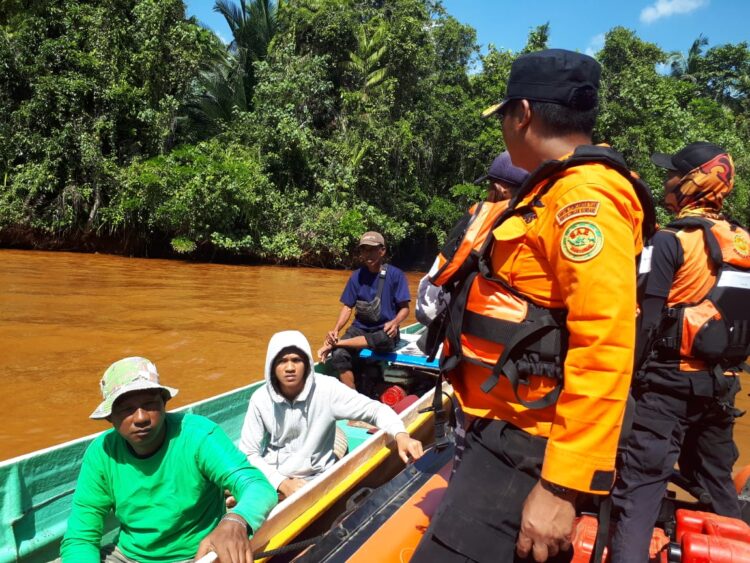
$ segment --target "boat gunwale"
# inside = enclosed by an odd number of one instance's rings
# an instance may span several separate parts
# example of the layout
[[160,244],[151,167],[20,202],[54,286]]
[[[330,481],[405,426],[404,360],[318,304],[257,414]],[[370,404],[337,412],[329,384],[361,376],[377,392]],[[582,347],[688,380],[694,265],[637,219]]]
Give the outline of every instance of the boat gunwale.
[[[389,457],[398,454],[392,445],[396,442],[381,429],[358,447],[345,457],[323,474],[311,481],[300,490],[277,506],[252,538],[253,551],[269,551],[286,545],[345,494],[352,490]],[[431,404],[434,393],[434,388],[423,395],[399,415],[410,434],[430,421],[433,416],[432,412],[419,412],[426,406]],[[313,493],[327,484],[330,488],[317,498]],[[450,394],[453,390],[447,383],[443,383],[443,391]],[[451,400],[444,397],[444,401]]]
[[[83,441],[91,440],[112,429],[107,429],[77,438],[55,445],[40,449],[5,460],[0,461],[0,468],[6,467],[31,458],[73,445],[77,444]],[[210,401],[212,401],[246,390],[254,386],[259,386],[265,383],[265,379],[240,387],[185,405],[181,406],[166,412],[176,413],[199,406]]]

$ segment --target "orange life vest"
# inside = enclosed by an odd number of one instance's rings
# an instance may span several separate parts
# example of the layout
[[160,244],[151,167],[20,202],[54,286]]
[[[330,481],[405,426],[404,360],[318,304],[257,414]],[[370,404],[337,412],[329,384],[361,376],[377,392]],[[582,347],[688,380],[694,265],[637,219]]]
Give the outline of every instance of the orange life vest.
[[706,295],[693,303],[681,303],[666,307],[653,345],[660,359],[696,359],[705,361],[711,366],[727,369],[742,365],[750,353],[750,236],[746,230],[735,223],[713,220],[703,217],[685,217],[670,224],[667,228],[679,230],[686,229],[698,229],[702,231],[709,257],[716,269],[715,282]]
[[436,273],[429,279],[434,285],[448,288],[467,277],[469,272],[476,270],[481,248],[500,216],[508,208],[509,200],[494,202],[483,201],[473,205],[457,224],[453,228],[438,256],[438,267]]
[[[489,224],[467,221],[464,233],[473,235],[459,238],[452,256],[446,256],[443,282],[452,284],[451,302],[446,317],[444,353],[441,363],[443,371],[451,371],[462,361],[475,363],[492,371],[481,387],[484,392],[490,393],[502,376],[509,378],[519,403],[529,408],[544,408],[556,402],[562,387],[562,369],[567,348],[566,310],[547,308],[534,304],[504,280],[493,277],[489,263],[493,239],[489,234],[510,217],[526,217],[534,214],[534,206],[556,181],[559,174],[570,167],[600,162],[613,169],[629,180],[644,210],[643,235],[645,241],[652,236],[655,226],[655,213],[650,191],[644,182],[628,169],[621,155],[608,147],[580,145],[568,159],[547,161],[529,176],[507,207]],[[530,375],[544,375],[558,380],[555,388],[539,400],[527,402],[518,395],[518,386],[527,383]],[[534,187],[546,181],[545,185],[530,203],[521,207],[516,206]],[[482,216],[489,221],[497,210],[493,208]]]

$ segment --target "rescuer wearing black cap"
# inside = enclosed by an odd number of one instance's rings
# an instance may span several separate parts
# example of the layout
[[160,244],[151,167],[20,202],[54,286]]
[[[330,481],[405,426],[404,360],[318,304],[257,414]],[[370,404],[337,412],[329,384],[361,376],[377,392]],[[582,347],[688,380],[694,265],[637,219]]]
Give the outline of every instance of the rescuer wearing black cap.
[[631,378],[635,342],[636,256],[641,250],[645,207],[653,210],[643,185],[632,175],[619,154],[605,146],[590,144],[597,114],[600,65],[589,56],[565,50],[552,49],[521,55],[512,65],[505,98],[483,114],[499,118],[506,146],[514,165],[532,172],[488,233],[477,268],[464,280],[463,289],[451,298],[451,319],[464,319],[460,326],[449,325],[442,361],[463,411],[473,417],[458,455],[457,467],[442,501],[414,555],[412,562],[509,562],[532,557],[537,561],[570,561],[576,499],[583,495],[607,496],[614,482],[617,445]]
[[740,518],[740,510],[731,472],[738,455],[733,440],[734,418],[740,414],[734,407],[734,398],[740,387],[738,374],[750,350],[750,237],[745,229],[722,216],[722,202],[733,188],[734,166],[728,151],[713,143],[695,141],[673,155],[658,152],[650,157],[654,164],[668,171],[664,186],[664,203],[677,219],[654,235],[639,269],[639,285],[643,291],[633,394],[636,404],[632,431],[628,439],[613,497],[618,523],[611,547],[611,562],[646,562],[655,521],[676,461],[683,476],[710,495],[710,509],[719,515]]

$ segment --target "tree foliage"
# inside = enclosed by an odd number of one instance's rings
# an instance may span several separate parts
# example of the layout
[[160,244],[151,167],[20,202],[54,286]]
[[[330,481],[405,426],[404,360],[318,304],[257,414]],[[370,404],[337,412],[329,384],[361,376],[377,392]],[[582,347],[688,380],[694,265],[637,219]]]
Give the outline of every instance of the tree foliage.
[[0,111],[3,133],[0,137],[0,177],[4,178],[0,195],[0,224],[19,224],[50,231],[91,230],[99,225],[99,213],[119,187],[116,179],[122,166],[139,157],[159,154],[170,149],[177,113],[212,36],[185,18],[181,0],[125,0],[89,2],[66,0],[42,0],[24,3],[25,9],[6,14],[0,35]]
[[[498,123],[479,119],[482,110],[502,98],[515,53],[490,47],[480,55],[474,30],[449,15],[439,3],[426,0],[301,0],[275,3],[270,0],[218,0],[215,5],[233,31],[229,46],[185,16],[181,0],[19,0],[0,4],[0,241],[12,242],[25,232],[44,242],[108,239],[121,251],[139,254],[186,254],[202,257],[237,255],[277,262],[338,266],[349,264],[351,248],[363,230],[380,229],[403,261],[429,260],[450,226],[486,188],[471,183],[504,147]],[[602,66],[601,112],[594,139],[615,146],[660,195],[663,173],[649,161],[653,151],[672,152],[694,140],[709,140],[726,146],[737,162],[737,186],[727,205],[732,214],[747,223],[750,218],[750,51],[746,43],[712,46],[700,35],[683,54],[669,54],[625,28],[613,28],[597,56]],[[551,29],[547,22],[531,30],[523,53],[548,47]]]

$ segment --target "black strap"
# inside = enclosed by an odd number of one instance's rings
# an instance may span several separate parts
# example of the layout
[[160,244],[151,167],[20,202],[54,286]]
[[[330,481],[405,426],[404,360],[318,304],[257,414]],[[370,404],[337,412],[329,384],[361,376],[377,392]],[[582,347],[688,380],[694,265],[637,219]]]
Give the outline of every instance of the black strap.
[[709,256],[714,264],[718,267],[723,263],[723,255],[721,251],[720,245],[716,237],[711,230],[714,223],[708,219],[701,217],[694,216],[692,217],[686,217],[672,222],[666,227],[680,230],[688,228],[697,228],[701,229],[703,234],[705,243],[708,249]]
[[382,294],[386,277],[387,270],[388,266],[387,264],[383,264],[380,270],[377,289],[376,298],[381,299]]
[[724,369],[720,364],[716,364],[710,370],[714,380],[714,395],[719,401],[723,401],[728,397],[729,391],[729,384],[727,380],[728,379],[724,374]]
[[253,560],[255,561],[261,559],[269,558],[278,555],[302,549],[302,548],[314,545],[323,538],[324,534],[321,534],[314,537],[296,542],[273,549],[257,553],[253,553]]
[[436,450],[440,451],[449,446],[451,442],[448,436],[447,427],[449,420],[449,416],[443,407],[442,403],[443,393],[442,391],[443,371],[442,368],[436,378],[433,398],[431,406],[420,410],[419,413],[434,412],[434,443]]
[[505,345],[512,340],[518,331],[519,323],[502,319],[488,317],[468,310],[465,313],[461,332],[500,344]]
[[424,350],[426,353],[428,362],[432,362],[436,357],[441,345],[444,341],[448,323],[448,305],[429,323],[426,329],[425,337]]
[[612,502],[612,495],[608,495],[600,500],[597,518],[598,524],[596,537],[590,561],[593,563],[601,563],[605,548],[607,544],[608,540]]
[[523,378],[519,374],[515,362],[509,358],[513,352],[528,339],[541,333],[545,334],[555,329],[558,325],[556,321],[550,314],[539,317],[535,323],[530,323],[516,331],[515,335],[511,338],[505,347],[501,356],[493,367],[491,374],[481,385],[482,392],[489,393],[497,384],[501,375],[505,375],[510,382],[517,400],[527,408],[536,409],[544,408],[556,402],[562,389],[562,383],[558,381],[552,391],[535,401],[527,402],[519,396],[518,390]]
[[441,371],[447,373],[456,367],[462,356],[461,351],[461,335],[463,323],[463,318],[467,308],[468,294],[474,280],[479,273],[475,271],[470,273],[467,278],[460,283],[451,294],[451,299],[446,310],[447,312],[445,330],[445,337],[448,342],[451,352],[451,356],[446,357],[444,354],[441,360]]

